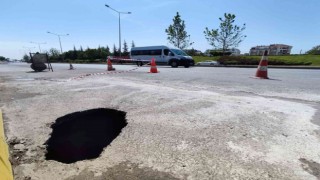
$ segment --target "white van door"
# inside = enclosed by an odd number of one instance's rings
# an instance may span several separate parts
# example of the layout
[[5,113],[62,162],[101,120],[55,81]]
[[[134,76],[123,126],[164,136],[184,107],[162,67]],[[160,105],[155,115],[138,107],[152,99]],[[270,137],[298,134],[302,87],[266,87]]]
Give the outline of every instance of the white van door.
[[163,52],[163,62],[168,63],[170,59],[172,59],[174,55],[172,51],[169,50],[171,49],[164,49]]
[[152,58],[155,58],[155,61],[158,62],[163,62],[162,53],[162,49],[153,49],[151,50],[146,50],[148,51],[147,53],[151,61]]

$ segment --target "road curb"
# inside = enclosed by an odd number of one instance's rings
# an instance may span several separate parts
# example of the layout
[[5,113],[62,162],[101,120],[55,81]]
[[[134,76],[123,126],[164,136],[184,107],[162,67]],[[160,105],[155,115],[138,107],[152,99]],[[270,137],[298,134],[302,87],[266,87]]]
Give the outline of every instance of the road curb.
[[[269,65],[268,68],[273,69],[310,69],[319,70],[320,68],[320,66],[277,66]],[[222,67],[227,68],[256,68],[259,66],[257,65],[235,65],[219,66],[210,66],[196,65],[196,67],[209,67],[224,68]]]
[[1,179],[6,180],[13,180],[12,168],[9,159],[9,151],[8,146],[6,143],[4,129],[3,123],[2,112],[0,108],[0,171]]

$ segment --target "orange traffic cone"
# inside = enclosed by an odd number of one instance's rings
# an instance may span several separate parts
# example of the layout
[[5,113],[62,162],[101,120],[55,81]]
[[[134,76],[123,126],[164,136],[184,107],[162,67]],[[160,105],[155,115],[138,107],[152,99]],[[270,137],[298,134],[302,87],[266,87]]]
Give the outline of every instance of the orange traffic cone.
[[113,71],[116,69],[112,67],[112,64],[110,58],[108,58],[107,63],[107,71]]
[[158,72],[156,65],[155,60],[156,59],[152,58],[151,63],[150,73],[158,73],[159,71]]
[[258,78],[265,79],[269,79],[268,76],[268,71],[267,73],[268,65],[268,53],[267,49],[264,53],[257,69],[256,76]]

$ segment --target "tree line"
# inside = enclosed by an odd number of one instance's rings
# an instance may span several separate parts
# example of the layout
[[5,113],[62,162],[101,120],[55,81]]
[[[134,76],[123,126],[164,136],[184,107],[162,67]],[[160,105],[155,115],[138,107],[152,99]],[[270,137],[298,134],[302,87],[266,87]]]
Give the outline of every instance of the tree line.
[[[241,26],[235,25],[235,21],[236,15],[228,13],[225,13],[223,18],[219,17],[220,23],[219,28],[215,29],[210,29],[206,27],[203,33],[209,44],[214,48],[223,52],[223,55],[230,47],[236,47],[243,41],[246,36],[242,34],[246,27],[246,23]],[[178,11],[173,19],[173,23],[164,31],[167,33],[167,40],[172,44],[177,47],[181,49],[185,49],[193,44],[195,42],[191,42],[190,37],[185,29],[186,27],[185,22],[181,18],[181,17]]]
[[[215,51],[219,52],[219,55],[228,55],[228,49],[237,47],[247,36],[242,33],[246,28],[246,23],[241,26],[235,24],[236,15],[228,13],[224,13],[224,16],[219,18],[220,23],[218,28],[210,29],[206,27],[203,32],[208,44],[212,46]],[[61,55],[58,49],[52,48],[47,52],[51,61],[56,61],[87,60],[91,62],[96,61],[102,60],[109,56],[119,56],[121,50],[121,55],[125,57],[129,56],[128,44],[124,41],[122,50],[118,49],[114,44],[112,50],[107,46],[105,47],[98,46],[100,47],[93,49],[88,47],[84,50],[81,46],[78,50],[75,47],[71,50],[65,52]],[[184,50],[191,55],[197,55],[196,51],[192,48],[187,50],[194,42],[191,41],[191,37],[187,34],[185,21],[181,19],[179,12],[177,12],[173,19],[173,23],[169,25],[169,27],[164,31],[167,35],[167,39],[170,43],[176,47]],[[320,54],[320,45],[313,48],[306,53],[308,54]],[[136,47],[133,40],[130,47]],[[27,58],[25,54],[24,59]]]
[[[42,52],[47,53],[50,61],[53,62],[69,62],[73,61],[74,62],[76,60],[80,62],[105,62],[106,58],[109,56],[119,56],[120,52],[120,48],[119,50],[114,44],[111,50],[108,46],[100,46],[97,48],[92,48],[88,47],[85,49],[81,46],[77,49],[74,45],[73,50],[66,51],[61,54],[59,50],[55,48],[51,48],[50,50]],[[129,48],[127,42],[124,40],[121,53],[122,57],[128,57],[129,55]],[[23,57],[23,61],[30,62],[30,57],[26,53]],[[131,47],[131,48],[136,46],[135,45],[134,40],[133,42],[132,40]]]
[[[203,32],[205,37],[208,42],[213,48],[213,50],[210,50],[208,53],[214,56],[218,56],[229,55],[231,54],[228,49],[237,47],[247,36],[242,33],[247,28],[245,23],[241,26],[235,24],[236,15],[228,13],[224,13],[224,16],[219,18],[220,23],[218,28],[210,29],[207,26]],[[181,17],[178,11],[173,19],[173,23],[164,31],[167,33],[167,40],[176,47],[181,49],[185,49],[193,44],[195,42],[191,42],[190,37],[187,32],[185,22],[181,18]],[[317,45],[305,53],[311,55],[320,55],[320,45]],[[196,54],[193,48],[186,51],[192,55]]]
[[[219,28],[210,30],[209,28],[205,28],[204,35],[210,45],[217,49],[222,50],[223,54],[231,47],[237,47],[243,40],[246,36],[241,33],[246,29],[245,24],[241,27],[234,24],[236,16],[233,14],[229,14],[225,13],[223,18],[219,18],[220,22]],[[60,61],[83,60],[87,60],[91,62],[100,60],[104,59],[108,56],[119,56],[121,51],[122,56],[129,56],[128,46],[125,40],[123,46],[123,50],[117,49],[115,45],[113,47],[112,52],[108,46],[104,47],[99,46],[98,48],[94,49],[88,47],[84,50],[81,46],[79,50],[74,47],[72,50],[65,52],[61,55],[58,49],[52,48],[47,52],[51,61]],[[195,42],[192,42],[186,30],[185,21],[181,19],[179,12],[177,12],[173,19],[173,24],[169,25],[169,26],[165,31],[167,34],[167,39],[170,43],[176,47],[181,49],[185,49],[192,45]],[[192,49],[187,51],[192,55],[195,55],[193,47]],[[131,47],[135,47],[133,40],[131,46]]]
[[9,58],[3,57],[5,56],[0,56],[0,61],[9,61]]
[[314,47],[313,48],[306,52],[306,54],[315,55],[320,55],[320,45],[318,45]]

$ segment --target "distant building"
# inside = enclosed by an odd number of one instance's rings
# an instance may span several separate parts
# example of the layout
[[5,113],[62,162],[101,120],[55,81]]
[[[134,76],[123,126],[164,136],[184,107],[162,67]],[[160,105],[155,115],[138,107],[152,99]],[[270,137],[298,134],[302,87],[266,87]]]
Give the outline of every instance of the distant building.
[[252,55],[263,55],[263,54],[265,50],[269,51],[269,46],[255,46],[257,47],[252,47],[250,50],[249,54]]
[[292,46],[281,44],[271,44],[270,47],[270,52],[268,52],[272,55],[286,55],[291,54],[291,52]]
[[195,54],[197,55],[201,55],[203,53],[199,50],[193,49]]
[[235,48],[230,48],[232,49],[229,49],[226,51],[231,53],[231,55],[236,56],[240,55],[241,53],[241,51],[240,50]]
[[185,52],[189,55],[200,55],[203,53],[199,50],[193,49],[184,49]]
[[249,54],[252,55],[263,55],[263,54],[266,49],[269,53],[269,55],[286,55],[291,54],[291,52],[292,46],[281,44],[272,44],[268,46],[260,46],[252,47],[250,50]]
[[[222,49],[208,49],[205,51],[205,55],[210,56],[214,55],[215,56],[219,56],[223,55],[223,51]],[[226,55],[236,56],[240,55],[241,51],[239,49],[235,48],[230,48],[232,49],[227,49],[224,53]]]

